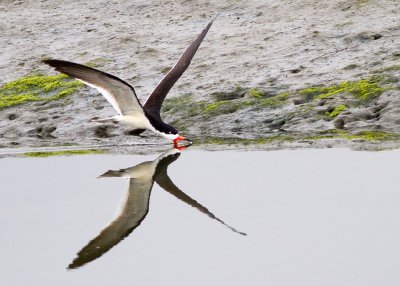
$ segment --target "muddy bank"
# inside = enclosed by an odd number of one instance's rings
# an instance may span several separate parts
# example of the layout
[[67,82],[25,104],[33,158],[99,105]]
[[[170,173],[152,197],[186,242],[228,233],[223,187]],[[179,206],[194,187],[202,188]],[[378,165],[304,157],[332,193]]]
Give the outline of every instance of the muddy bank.
[[[38,3],[33,1],[1,3],[0,12],[1,40],[0,82],[3,86],[15,80],[26,81],[28,74],[57,75],[39,61],[44,58],[59,58],[88,64],[121,77],[133,85],[142,101],[196,35],[215,14],[219,15],[188,70],[171,91],[163,111],[164,119],[199,144],[266,145],[276,148],[315,146],[352,146],[356,148],[397,148],[399,129],[399,66],[400,52],[399,48],[400,24],[398,20],[399,3],[391,1],[332,1],[328,3],[315,3],[311,1],[240,1],[233,5],[228,1],[185,1],[178,3],[171,1],[160,1],[152,5],[142,2],[83,1],[79,7],[70,2],[44,1]],[[46,86],[18,88],[21,82],[11,88],[4,88],[0,98],[0,148],[58,146],[106,146],[166,143],[149,132],[136,136],[128,127],[113,123],[97,123],[92,120],[114,115],[112,108],[95,90],[75,84],[67,79],[61,79],[61,86],[46,81]],[[5,98],[14,95],[12,100]]]

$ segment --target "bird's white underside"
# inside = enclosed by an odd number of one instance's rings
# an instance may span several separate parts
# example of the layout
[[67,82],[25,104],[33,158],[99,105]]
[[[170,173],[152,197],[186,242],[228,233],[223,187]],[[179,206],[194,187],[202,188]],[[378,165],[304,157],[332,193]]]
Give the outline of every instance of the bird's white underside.
[[[132,179],[135,179],[137,189],[134,190],[141,193],[146,192],[150,189],[152,184],[151,182],[157,167],[159,161],[165,157],[182,152],[178,149],[173,148],[167,151],[162,154],[157,158],[153,161],[144,162],[131,168],[125,170],[121,177]],[[128,190],[120,202],[116,212],[114,215],[113,219],[110,224],[117,218],[123,214],[125,210],[129,198],[129,194],[132,190]],[[137,202],[140,204],[141,202]]]
[[78,80],[89,86],[98,90],[107,100],[113,107],[117,112],[120,115],[122,115],[122,112],[117,102],[111,93],[110,93],[105,89],[99,86],[89,83],[78,78],[76,79]]
[[176,139],[180,134],[167,134],[156,130],[145,115],[143,110],[132,113],[128,115],[123,115],[118,103],[113,95],[107,90],[101,87],[87,82],[79,79],[78,80],[89,86],[98,90],[107,100],[113,107],[117,111],[118,115],[114,116],[113,118],[130,126],[136,129],[148,129],[158,134],[167,139],[172,140]]
[[138,129],[148,129],[161,136],[167,139],[172,140],[176,139],[179,135],[180,134],[167,134],[156,130],[144,114],[145,113],[136,113],[138,114],[126,115],[118,115],[114,117],[116,120]]

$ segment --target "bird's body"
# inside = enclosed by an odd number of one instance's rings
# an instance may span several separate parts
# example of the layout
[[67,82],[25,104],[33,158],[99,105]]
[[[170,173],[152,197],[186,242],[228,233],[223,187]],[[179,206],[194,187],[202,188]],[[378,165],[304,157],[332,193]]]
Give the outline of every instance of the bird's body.
[[73,77],[92,87],[97,89],[110,103],[118,113],[113,119],[120,121],[136,129],[143,130],[150,130],[174,142],[174,146],[178,146],[178,142],[186,139],[181,136],[175,128],[165,123],[161,118],[160,113],[162,104],[169,91],[187,68],[196,52],[211,26],[213,22],[212,20],[185,51],[174,66],[164,77],[149,96],[143,106],[139,101],[136,95],[134,88],[126,82],[117,77],[99,70],[82,65],[66,61],[58,60],[44,60],[45,63],[53,67],[58,71]]
[[78,252],[77,256],[67,268],[72,269],[77,268],[87,263],[96,259],[105,253],[124,239],[138,227],[143,222],[149,211],[150,196],[154,183],[173,196],[186,204],[196,209],[207,216],[211,219],[217,221],[233,231],[242,235],[247,235],[230,226],[216,216],[206,207],[178,188],[170,178],[168,174],[168,169],[169,165],[176,161],[185,147],[169,149],[152,161],[146,161],[132,167],[116,170],[110,170],[99,176],[99,178],[116,177],[127,178],[129,181],[129,185],[125,195],[112,221],[103,228],[100,233]]

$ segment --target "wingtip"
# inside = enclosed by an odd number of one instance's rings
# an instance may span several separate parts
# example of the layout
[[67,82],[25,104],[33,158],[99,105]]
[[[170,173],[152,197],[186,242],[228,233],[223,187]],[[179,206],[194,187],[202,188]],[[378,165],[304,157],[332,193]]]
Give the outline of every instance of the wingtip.
[[43,59],[42,62],[52,67],[56,68],[60,66],[72,66],[77,65],[86,67],[86,66],[74,63],[69,61],[54,59]]
[[217,18],[220,14],[220,12],[219,12],[211,19],[210,23],[212,24]]
[[66,268],[67,271],[71,271],[76,269],[78,267],[75,265],[75,261],[77,259],[74,259],[74,261],[69,264]]
[[58,65],[56,64],[61,62],[60,60],[50,59],[45,59],[41,61],[43,62],[42,63],[46,64],[52,67],[56,67]]
[[218,12],[209,22],[207,26],[204,30],[203,33],[204,31],[208,32],[208,31],[218,16],[219,16],[220,12]]
[[217,13],[209,22],[207,26],[207,29],[209,29],[219,15],[221,13]]
[[51,59],[44,59],[42,60],[41,61],[41,62],[46,64],[50,65],[53,60]]
[[217,17],[215,17],[210,20],[210,21],[207,25],[202,32],[203,38],[204,38],[206,34],[207,34],[211,27],[213,23],[216,18]]

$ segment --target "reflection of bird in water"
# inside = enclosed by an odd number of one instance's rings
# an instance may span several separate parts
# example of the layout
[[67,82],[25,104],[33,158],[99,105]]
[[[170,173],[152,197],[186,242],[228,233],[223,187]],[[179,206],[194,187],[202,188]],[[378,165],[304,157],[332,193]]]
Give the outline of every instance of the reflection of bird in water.
[[168,150],[153,161],[147,161],[139,164],[133,167],[119,170],[110,170],[99,177],[124,177],[129,178],[129,187],[121,207],[115,219],[102,230],[99,235],[90,241],[77,255],[77,256],[67,268],[72,269],[77,268],[85,264],[98,258],[130,234],[143,221],[149,210],[149,200],[151,191],[154,181],[163,189],[182,201],[197,209],[211,218],[216,220],[224,225],[233,231],[242,235],[246,235],[223,222],[202,205],[183,192],[172,182],[167,173],[167,169],[170,164],[177,160],[183,147]]
[[98,121],[113,119],[128,124],[136,129],[136,135],[148,129],[170,140],[173,140],[174,146],[178,146],[180,140],[187,140],[178,134],[178,131],[173,127],[163,122],[160,115],[161,106],[165,98],[170,90],[176,82],[182,75],[188,67],[198,48],[205,37],[213,22],[212,20],[185,51],[174,66],[164,77],[149,96],[143,106],[142,106],[137,97],[134,88],[126,82],[110,74],[82,65],[70,62],[58,60],[44,60],[43,62],[53,67],[58,71],[73,77],[98,90],[111,104],[118,113],[118,115],[111,118],[103,119]]

